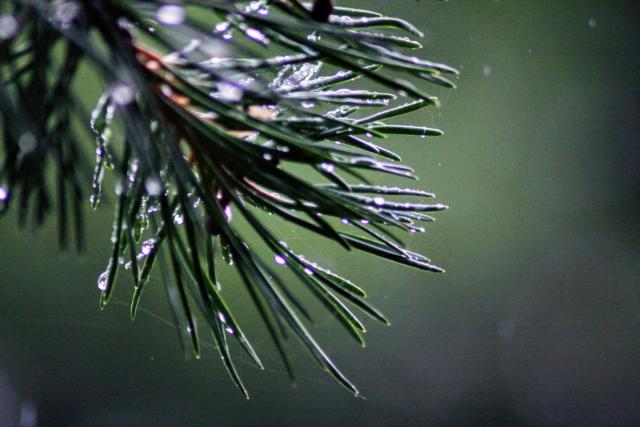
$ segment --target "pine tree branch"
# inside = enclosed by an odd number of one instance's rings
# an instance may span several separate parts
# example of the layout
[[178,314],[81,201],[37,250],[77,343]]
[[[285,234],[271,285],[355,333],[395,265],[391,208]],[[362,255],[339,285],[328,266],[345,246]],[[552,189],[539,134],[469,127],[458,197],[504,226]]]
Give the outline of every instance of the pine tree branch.
[[[422,270],[442,272],[425,257],[405,249],[393,230],[415,233],[424,229],[416,223],[434,220],[429,214],[447,206],[415,201],[435,196],[423,190],[379,185],[370,182],[380,173],[415,179],[412,169],[399,163],[401,157],[378,143],[390,135],[439,136],[441,130],[386,122],[416,110],[437,106],[437,99],[410,81],[455,87],[447,76],[457,76],[456,69],[407,54],[407,50],[419,49],[421,32],[408,22],[369,11],[339,7],[322,0],[309,4],[288,0],[226,1],[186,0],[179,5],[157,1],[70,1],[14,0],[0,12],[0,123],[3,147],[0,170],[0,213],[17,204],[19,225],[41,225],[53,208],[58,219],[60,245],[65,247],[72,233],[80,250],[83,245],[84,199],[96,209],[103,198],[102,180],[106,171],[117,178],[111,257],[98,282],[102,309],[109,303],[120,270],[129,270],[133,284],[132,320],[155,264],[160,263],[166,292],[183,341],[199,358],[201,331],[208,328],[234,383],[249,397],[232,361],[229,338],[234,338],[260,368],[263,364],[226,303],[216,270],[217,258],[234,264],[292,379],[294,372],[284,349],[288,328],[325,370],[355,395],[357,388],[343,375],[310,334],[305,324],[311,318],[296,296],[298,284],[304,285],[362,346],[365,329],[355,309],[387,325],[389,320],[366,301],[363,289],[290,249],[264,220],[261,210],[332,241],[349,250],[358,250]],[[78,93],[83,87],[78,74],[87,68],[106,90],[89,117]],[[88,124],[96,142],[96,162],[92,174],[78,130]],[[239,213],[250,226],[251,237],[242,236],[231,216]],[[249,243],[269,250],[277,268],[273,268]],[[318,184],[295,172],[294,164],[318,175]],[[277,270],[286,267],[297,279],[297,285],[281,277]],[[207,328],[195,326],[201,317]]]

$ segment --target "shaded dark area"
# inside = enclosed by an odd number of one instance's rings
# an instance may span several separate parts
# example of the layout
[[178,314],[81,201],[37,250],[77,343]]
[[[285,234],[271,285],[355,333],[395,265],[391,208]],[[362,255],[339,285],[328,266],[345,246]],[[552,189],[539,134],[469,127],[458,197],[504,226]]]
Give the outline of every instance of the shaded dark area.
[[428,274],[359,255],[349,257],[332,246],[281,226],[289,243],[365,287],[371,300],[393,321],[388,329],[369,321],[366,349],[359,349],[333,320],[321,316],[312,329],[321,343],[367,398],[355,399],[320,371],[293,340],[290,347],[300,380],[292,389],[276,355],[234,276],[227,272],[225,290],[268,366],[261,373],[234,347],[252,399],[246,402],[234,388],[213,349],[204,352],[204,360],[184,362],[158,277],[141,301],[145,310],[133,324],[128,317],[129,282],[119,282],[116,303],[100,312],[96,280],[107,259],[112,215],[108,207],[90,215],[85,255],[59,254],[54,221],[36,235],[16,231],[15,216],[0,221],[0,416],[8,426],[36,414],[41,426],[216,425],[330,426],[335,425],[406,426],[449,426],[640,425],[640,279],[640,26],[638,2],[356,1],[338,3],[373,8],[409,19],[427,31],[424,54],[462,69],[458,91],[440,93],[444,108],[412,116],[415,123],[442,128],[446,134],[429,142],[404,137],[388,141],[421,176],[420,185],[451,206],[425,234],[411,238],[409,244],[448,269],[445,275]]

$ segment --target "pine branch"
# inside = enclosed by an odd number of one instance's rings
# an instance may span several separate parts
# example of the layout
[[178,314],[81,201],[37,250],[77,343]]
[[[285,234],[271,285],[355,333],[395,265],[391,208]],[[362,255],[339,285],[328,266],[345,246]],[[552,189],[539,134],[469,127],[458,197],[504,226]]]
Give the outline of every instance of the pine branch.
[[[54,209],[62,248],[73,234],[78,249],[82,249],[85,199],[96,209],[103,199],[103,175],[110,171],[117,179],[111,258],[98,280],[101,308],[108,304],[120,270],[129,270],[133,284],[131,314],[133,318],[154,266],[159,262],[167,295],[184,343],[199,358],[201,334],[207,328],[235,384],[249,397],[232,361],[229,339],[235,340],[260,368],[263,364],[226,303],[216,269],[216,260],[223,259],[235,266],[291,377],[294,373],[283,346],[290,330],[323,368],[355,395],[358,389],[341,373],[304,326],[311,318],[293,291],[303,285],[333,314],[341,325],[364,347],[364,328],[356,310],[388,325],[387,319],[366,301],[363,289],[291,249],[265,222],[261,210],[349,249],[358,250],[422,270],[443,272],[424,256],[407,250],[392,230],[414,233],[424,229],[417,224],[434,220],[430,214],[447,208],[441,204],[416,201],[435,196],[423,190],[379,185],[370,182],[380,173],[415,179],[412,169],[399,163],[400,156],[379,144],[389,135],[438,136],[441,130],[393,123],[393,119],[419,109],[437,106],[437,99],[410,81],[455,87],[446,76],[457,76],[456,69],[409,55],[406,51],[420,48],[420,31],[406,21],[369,11],[338,7],[328,0],[305,4],[292,0],[223,1],[185,0],[180,5],[156,1],[68,1],[16,0],[4,5],[0,17],[0,123],[3,147],[0,171],[0,213],[17,204],[19,226],[39,226]],[[78,93],[83,88],[78,73],[87,67],[106,90],[89,115]],[[97,143],[95,167],[88,162],[79,129],[88,129]],[[250,237],[242,236],[231,217],[239,213],[254,231]],[[315,173],[319,182],[314,183],[294,172],[302,167]],[[267,260],[247,244],[266,246],[274,261]],[[278,271],[285,267],[297,278],[298,284],[283,279]],[[198,318],[206,321],[206,328],[196,328]]]

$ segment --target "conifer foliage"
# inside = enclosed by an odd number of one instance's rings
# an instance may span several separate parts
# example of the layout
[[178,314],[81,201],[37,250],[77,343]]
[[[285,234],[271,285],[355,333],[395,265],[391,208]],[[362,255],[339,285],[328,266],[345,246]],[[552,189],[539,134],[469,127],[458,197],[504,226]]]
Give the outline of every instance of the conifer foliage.
[[[114,208],[111,257],[98,280],[101,308],[108,304],[120,271],[119,286],[132,285],[131,318],[135,318],[138,304],[154,268],[158,266],[184,346],[199,358],[202,339],[210,334],[234,383],[248,397],[230,354],[233,341],[261,368],[262,363],[227,301],[216,270],[225,261],[234,267],[292,379],[295,375],[285,350],[285,341],[296,336],[321,367],[355,395],[358,390],[336,366],[307,330],[311,317],[298,298],[303,288],[312,293],[358,343],[364,345],[361,313],[386,324],[385,316],[368,303],[364,289],[309,259],[281,239],[269,225],[276,219],[339,244],[347,251],[360,251],[430,272],[442,272],[424,256],[405,249],[396,232],[421,232],[421,223],[432,221],[431,214],[447,207],[427,200],[434,195],[420,189],[383,185],[384,175],[415,178],[411,168],[400,163],[400,156],[380,144],[396,134],[430,138],[442,134],[437,129],[399,124],[397,118],[416,110],[437,107],[437,99],[423,90],[428,83],[451,88],[456,69],[412,55],[420,46],[421,32],[408,22],[371,11],[341,7],[328,0],[302,3],[297,0],[186,0],[174,3],[154,0],[83,0],[71,1],[15,0],[0,3],[0,214],[15,206],[20,226],[39,226],[51,212],[56,219],[61,247],[67,247],[71,239],[81,251],[84,237],[85,205],[97,208],[104,199]],[[82,91],[89,79],[105,89],[95,106],[87,106]],[[115,186],[105,184],[105,173],[113,175]]]

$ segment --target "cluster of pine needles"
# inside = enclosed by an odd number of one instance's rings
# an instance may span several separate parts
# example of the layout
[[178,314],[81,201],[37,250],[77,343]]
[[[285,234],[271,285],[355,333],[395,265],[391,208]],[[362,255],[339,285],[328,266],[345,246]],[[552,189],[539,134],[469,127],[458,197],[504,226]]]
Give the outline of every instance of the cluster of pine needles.
[[[357,310],[385,324],[387,319],[365,300],[365,292],[352,282],[305,258],[270,229],[263,212],[341,245],[344,249],[362,251],[422,270],[442,272],[424,256],[406,249],[393,230],[412,233],[424,230],[420,223],[434,220],[430,214],[447,208],[443,204],[423,202],[434,195],[419,189],[373,184],[377,174],[414,178],[413,169],[400,163],[400,156],[377,143],[390,135],[440,136],[438,129],[396,124],[394,118],[437,104],[437,99],[422,91],[420,81],[454,88],[447,76],[457,76],[456,69],[408,54],[419,47],[420,31],[408,22],[369,11],[335,6],[328,0],[307,4],[294,0],[186,0],[176,3],[154,0],[83,0],[69,1],[17,0],[0,2],[0,214],[16,204],[19,226],[40,225],[53,209],[62,248],[72,240],[82,250],[85,204],[97,209],[102,199],[112,196],[115,208],[111,256],[98,281],[101,308],[110,302],[118,271],[129,270],[133,284],[131,308],[132,319],[155,264],[164,265],[163,283],[185,348],[199,358],[202,334],[210,334],[234,383],[248,397],[230,354],[230,342],[234,339],[260,368],[263,364],[225,300],[216,270],[216,260],[223,259],[236,269],[292,379],[295,375],[284,348],[288,335],[296,336],[320,366],[355,395],[358,390],[335,365],[307,330],[310,317],[296,295],[302,287],[311,292],[361,345],[365,327],[355,314]],[[86,68],[105,91],[93,109],[82,102],[82,70]],[[269,259],[253,249],[239,228],[270,251]],[[103,192],[103,176],[110,171],[116,179],[115,192]],[[87,153],[87,132],[95,142],[95,164]],[[278,271],[285,267],[295,280],[285,280]],[[239,217],[249,226],[237,227]]]

